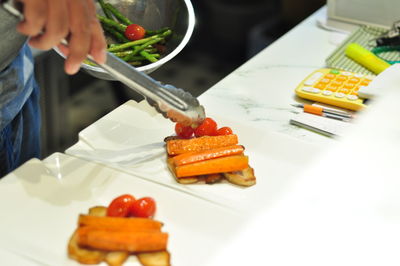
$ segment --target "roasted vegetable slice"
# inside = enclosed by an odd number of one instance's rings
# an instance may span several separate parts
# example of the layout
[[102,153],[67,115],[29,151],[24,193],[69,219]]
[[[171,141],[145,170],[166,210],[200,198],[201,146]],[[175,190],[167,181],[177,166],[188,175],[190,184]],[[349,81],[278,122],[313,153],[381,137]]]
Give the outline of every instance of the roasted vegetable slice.
[[143,253],[139,253],[137,256],[139,260],[142,264],[144,266],[169,266],[170,264],[170,254],[166,251],[161,251],[159,252]]
[[253,168],[249,167],[245,169],[244,170],[232,172],[228,172],[224,173],[224,177],[230,182],[237,185],[244,186],[251,186],[255,184],[256,182],[256,177],[254,176],[254,172]]

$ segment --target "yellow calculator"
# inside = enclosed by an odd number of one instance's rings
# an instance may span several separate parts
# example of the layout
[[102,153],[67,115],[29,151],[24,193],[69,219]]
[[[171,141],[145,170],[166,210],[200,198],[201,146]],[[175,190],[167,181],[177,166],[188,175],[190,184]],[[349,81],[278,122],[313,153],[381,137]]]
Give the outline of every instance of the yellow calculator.
[[364,99],[360,98],[358,92],[365,86],[367,86],[372,81],[373,77],[368,75],[359,74],[351,72],[326,68],[322,68],[313,72],[302,81],[295,90],[295,92],[299,97],[348,109],[357,111],[367,106],[364,103]]

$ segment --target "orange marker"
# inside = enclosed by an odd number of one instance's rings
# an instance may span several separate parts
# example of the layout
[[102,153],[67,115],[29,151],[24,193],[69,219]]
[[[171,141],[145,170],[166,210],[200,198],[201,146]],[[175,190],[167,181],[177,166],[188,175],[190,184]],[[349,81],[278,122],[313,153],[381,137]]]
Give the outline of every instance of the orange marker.
[[344,121],[349,121],[350,118],[352,118],[352,115],[342,111],[328,110],[321,107],[312,105],[304,104],[292,104],[292,106],[302,108],[304,112],[317,115]]

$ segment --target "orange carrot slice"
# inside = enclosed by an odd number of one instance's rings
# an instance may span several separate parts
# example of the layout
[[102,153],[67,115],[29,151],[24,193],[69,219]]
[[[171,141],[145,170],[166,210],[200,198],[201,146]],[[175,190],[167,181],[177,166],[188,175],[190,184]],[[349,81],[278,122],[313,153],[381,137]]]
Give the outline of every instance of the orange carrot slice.
[[176,155],[189,152],[194,152],[211,149],[221,147],[229,146],[238,144],[238,137],[234,133],[230,135],[212,136],[205,136],[197,138],[187,139],[179,139],[171,140],[167,141],[166,145],[167,151],[169,155]]
[[184,165],[201,161],[223,157],[234,155],[242,154],[244,150],[244,147],[240,145],[234,145],[230,146],[222,147],[196,152],[183,153],[172,158],[175,165],[176,166]]
[[176,177],[180,178],[181,177],[203,175],[226,172],[237,171],[244,169],[248,167],[248,156],[242,155],[234,155],[230,156],[213,159],[203,161],[179,166],[176,166],[174,170]]
[[149,232],[130,232],[123,229],[116,231],[112,231],[86,226],[77,228],[77,241],[79,246],[108,251],[142,252],[161,251],[166,250],[168,238],[168,234],[166,233],[153,231]]
[[80,215],[78,222],[79,226],[87,226],[104,229],[105,230],[120,230],[122,227],[125,230],[135,231],[142,230],[150,230],[161,231],[162,223],[152,219],[142,218],[136,218],[114,217],[102,217],[86,215]]

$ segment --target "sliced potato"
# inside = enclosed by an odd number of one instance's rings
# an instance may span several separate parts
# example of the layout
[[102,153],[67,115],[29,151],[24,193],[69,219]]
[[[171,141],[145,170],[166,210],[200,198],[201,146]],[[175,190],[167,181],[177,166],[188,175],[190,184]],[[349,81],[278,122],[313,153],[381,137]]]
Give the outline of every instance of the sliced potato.
[[116,251],[114,252],[108,252],[104,260],[109,266],[120,266],[126,261],[130,254],[127,252],[120,251]]
[[[97,264],[101,262],[106,258],[107,252],[100,251],[96,250],[92,250],[84,248],[79,247],[77,243],[77,235],[75,231],[71,237],[68,244],[68,253],[69,257],[83,264]],[[89,209],[89,215],[98,216],[105,216],[107,211],[106,207],[102,206],[96,206]]]
[[83,264],[97,264],[103,261],[106,255],[106,252],[95,250],[91,250],[79,247],[77,243],[77,237],[76,230],[70,239],[68,245],[68,255],[70,258],[75,260]]
[[251,186],[255,184],[256,184],[256,177],[254,176],[254,172],[253,168],[249,167],[245,169],[244,170],[232,172],[228,172],[224,173],[224,177],[230,182],[237,185],[244,186]]
[[170,255],[168,251],[158,251],[160,252],[156,252],[140,253],[136,255],[143,266],[169,266],[170,264]]
[[191,184],[199,182],[199,178],[195,177],[188,177],[184,178],[177,178],[177,182],[181,184]]
[[88,214],[92,216],[106,216],[107,212],[107,208],[103,206],[94,206],[96,207],[91,207],[89,210]]

